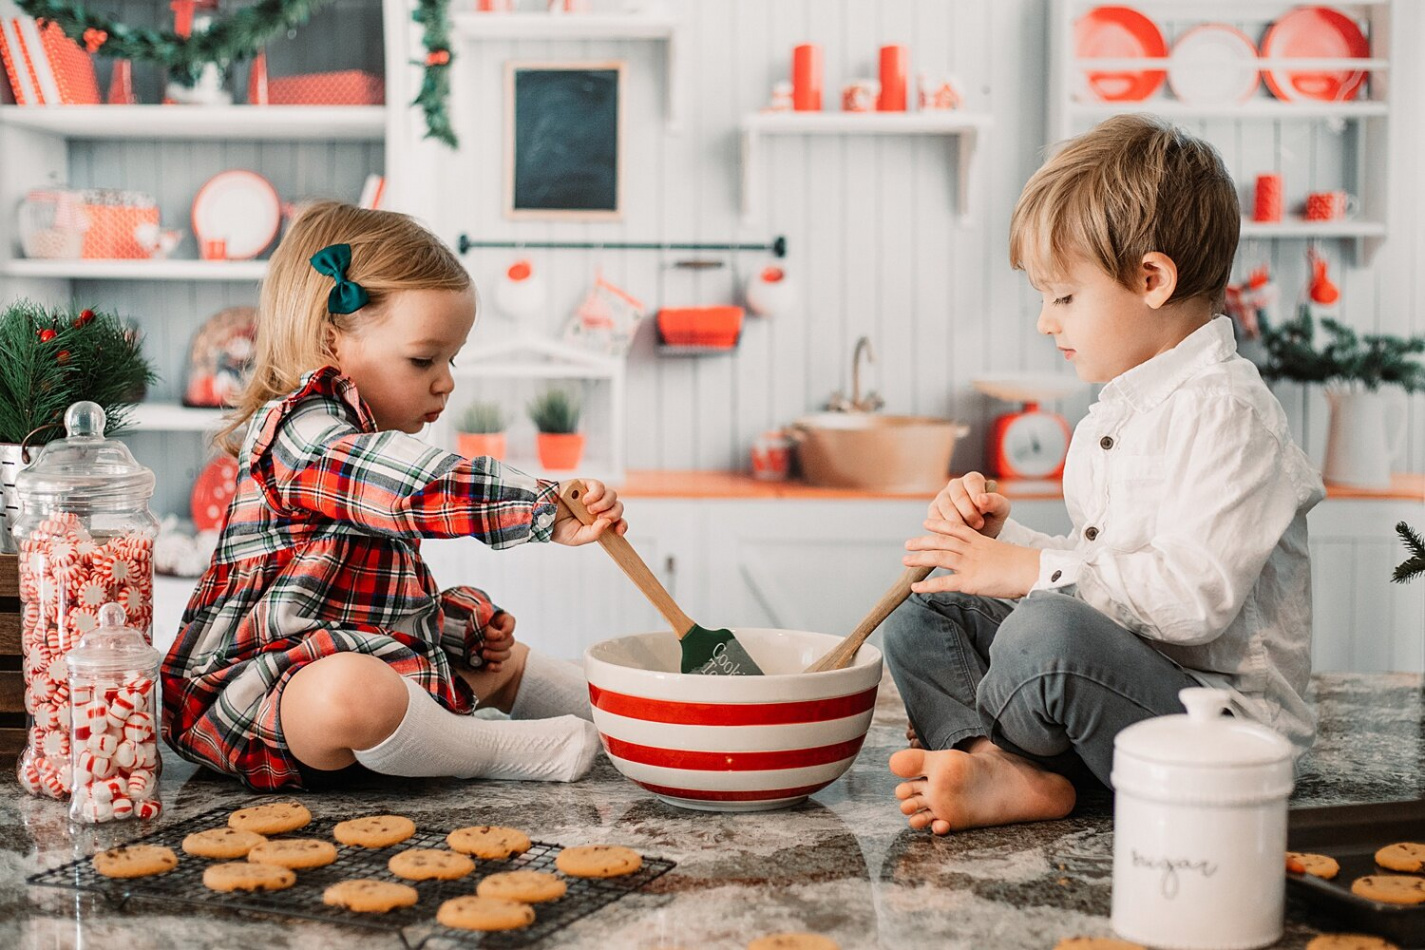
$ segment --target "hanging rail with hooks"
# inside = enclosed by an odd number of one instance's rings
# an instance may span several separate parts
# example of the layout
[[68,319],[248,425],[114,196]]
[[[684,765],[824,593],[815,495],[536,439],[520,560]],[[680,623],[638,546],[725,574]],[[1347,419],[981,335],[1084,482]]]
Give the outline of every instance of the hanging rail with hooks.
[[466,233],[460,233],[456,246],[461,255],[478,248],[620,250],[695,251],[758,251],[769,252],[779,258],[786,256],[787,244],[785,236],[779,236],[768,243],[683,243],[564,241],[472,241]]

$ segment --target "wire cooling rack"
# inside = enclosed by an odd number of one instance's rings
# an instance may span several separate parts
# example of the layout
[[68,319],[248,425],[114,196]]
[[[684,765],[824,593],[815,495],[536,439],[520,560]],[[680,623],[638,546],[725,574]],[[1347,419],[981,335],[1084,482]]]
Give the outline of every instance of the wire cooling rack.
[[[204,812],[128,842],[168,846],[180,857],[177,868],[159,876],[115,880],[98,874],[87,857],[29,876],[29,884],[98,892],[119,905],[131,898],[308,919],[394,933],[411,950],[435,950],[439,947],[519,948],[533,945],[580,919],[646,886],[675,866],[671,860],[645,856],[639,872],[621,877],[601,879],[571,878],[557,871],[554,860],[563,846],[535,841],[529,851],[504,860],[476,859],[475,871],[458,880],[416,882],[400,879],[386,868],[391,855],[409,848],[448,848],[445,830],[418,830],[412,838],[385,848],[370,849],[336,843],[338,859],[326,867],[297,871],[296,885],[273,892],[217,892],[201,883],[205,868],[216,861],[185,854],[180,845],[189,832],[225,826],[233,807],[223,807]],[[434,916],[443,900],[474,893],[477,882],[491,873],[521,869],[547,871],[566,881],[568,892],[558,900],[533,905],[537,916],[533,924],[520,930],[484,933],[447,928],[437,923]],[[360,913],[324,904],[322,895],[328,885],[351,878],[370,878],[407,884],[416,888],[420,896],[415,905],[381,914]],[[289,834],[269,836],[333,839],[332,830],[341,818],[321,818]]]

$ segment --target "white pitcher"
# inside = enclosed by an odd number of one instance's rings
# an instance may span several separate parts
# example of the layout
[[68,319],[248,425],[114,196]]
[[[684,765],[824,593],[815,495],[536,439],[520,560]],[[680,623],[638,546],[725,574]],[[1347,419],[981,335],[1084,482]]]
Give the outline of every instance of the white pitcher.
[[1339,387],[1327,387],[1325,394],[1330,406],[1330,417],[1325,460],[1322,474],[1325,481],[1365,488],[1389,488],[1391,481],[1391,464],[1400,454],[1404,444],[1406,412],[1405,393],[1393,385],[1389,391]]

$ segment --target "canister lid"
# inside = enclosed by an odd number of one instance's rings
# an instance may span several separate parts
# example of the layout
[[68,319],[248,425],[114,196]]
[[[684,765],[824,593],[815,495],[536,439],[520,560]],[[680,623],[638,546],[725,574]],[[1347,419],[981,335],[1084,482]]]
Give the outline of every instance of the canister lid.
[[89,503],[112,504],[125,501],[142,501],[152,496],[155,485],[155,474],[138,462],[122,442],[104,438],[106,414],[96,402],[80,401],[71,405],[65,415],[66,437],[47,444],[39,453],[34,462],[16,475],[16,488],[21,500],[82,504]]
[[126,616],[122,605],[110,602],[99,609],[99,626],[82,638],[77,646],[67,654],[66,660],[71,675],[78,674],[157,669],[163,655],[148,643],[139,631],[126,625]]
[[1178,693],[1187,713],[1149,719],[1122,730],[1115,739],[1112,782],[1115,789],[1167,800],[1230,803],[1288,796],[1292,786],[1292,746],[1285,737],[1257,723],[1222,714],[1229,709],[1230,693],[1223,689],[1189,688]]

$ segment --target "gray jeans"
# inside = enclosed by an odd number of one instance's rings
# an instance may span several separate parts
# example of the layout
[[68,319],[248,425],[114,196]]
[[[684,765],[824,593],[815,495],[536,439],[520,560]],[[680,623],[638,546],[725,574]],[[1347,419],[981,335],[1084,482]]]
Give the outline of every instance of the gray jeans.
[[1177,691],[1199,685],[1191,676],[1139,637],[1080,600],[1067,594],[1039,591],[1017,601],[948,593],[912,596],[882,624],[885,658],[905,703],[914,731],[928,749],[949,749],[971,737],[988,737],[997,745],[1072,778],[1082,777],[1084,766],[1104,785],[1109,785],[1115,735],[1123,728],[1150,717],[1184,712]]

